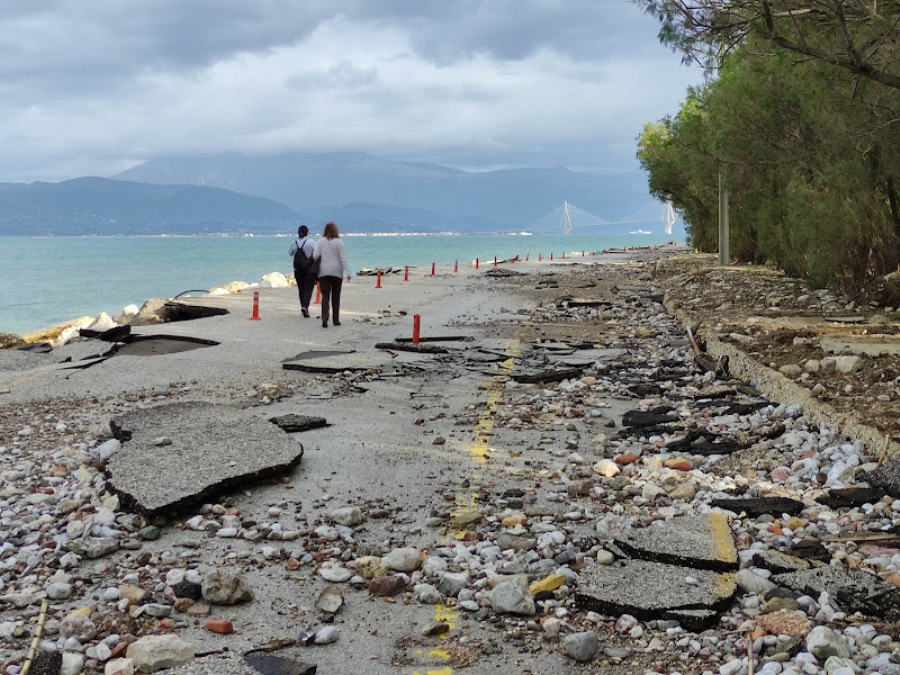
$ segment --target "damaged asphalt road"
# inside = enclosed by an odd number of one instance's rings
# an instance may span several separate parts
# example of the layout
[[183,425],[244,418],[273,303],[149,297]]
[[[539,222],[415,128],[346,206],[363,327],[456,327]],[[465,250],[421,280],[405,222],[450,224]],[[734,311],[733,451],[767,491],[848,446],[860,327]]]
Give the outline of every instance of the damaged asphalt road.
[[[434,325],[480,335],[470,344],[447,344],[445,353],[383,353],[375,344],[393,340],[399,323],[377,319],[346,323],[334,344],[297,344],[302,320],[293,316],[292,333],[274,331],[263,355],[254,352],[239,373],[209,381],[178,353],[141,360],[171,359],[168,377],[146,371],[154,384],[119,394],[104,362],[93,387],[109,385],[110,397],[80,397],[75,406],[52,410],[25,397],[21,416],[4,418],[4,443],[20,468],[4,466],[4,659],[15,664],[31,639],[42,599],[50,598],[50,630],[42,642],[93,673],[152,634],[175,635],[193,650],[173,674],[251,674],[264,662],[285,672],[748,672],[804,665],[810,656],[823,667],[827,657],[814,641],[813,627],[832,630],[834,648],[862,668],[883,668],[898,645],[882,622],[891,619],[893,550],[862,537],[895,524],[900,504],[885,496],[858,505],[835,501],[834,507],[816,501],[831,492],[859,485],[876,464],[860,446],[808,422],[799,410],[698,370],[683,332],[650,297],[657,294],[648,267],[597,269],[586,267],[557,273],[555,286],[597,282],[605,302],[558,302],[559,287],[520,295],[522,279],[502,276],[458,282],[470,290],[452,310],[435,300]],[[193,505],[180,504],[178,478],[199,463],[212,489]],[[295,354],[338,350],[326,371],[293,370],[282,367]],[[184,443],[195,451],[189,463],[152,463]],[[122,544],[91,558],[83,547],[98,534]],[[113,420],[123,443],[117,451],[96,430]],[[327,425],[300,425],[288,432],[275,419],[327,419]],[[127,508],[134,491],[145,488],[145,514]],[[239,368],[214,354],[221,347],[199,350],[227,371]],[[94,629],[78,634],[69,625],[85,613]],[[259,461],[231,482],[232,463]],[[233,576],[225,594],[214,572]],[[616,279],[622,290],[604,290],[605,276]],[[292,470],[283,461],[298,451],[303,454]],[[45,522],[47,527],[29,535],[28,522]],[[848,567],[849,574],[824,575],[833,567]]]

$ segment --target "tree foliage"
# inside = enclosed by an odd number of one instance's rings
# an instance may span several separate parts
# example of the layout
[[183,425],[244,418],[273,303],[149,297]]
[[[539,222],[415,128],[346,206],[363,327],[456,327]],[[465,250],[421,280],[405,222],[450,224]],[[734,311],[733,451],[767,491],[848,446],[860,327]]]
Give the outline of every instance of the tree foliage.
[[895,89],[900,88],[900,1],[896,0],[632,0],[661,21],[660,41],[682,52],[687,60],[696,60],[714,70],[723,57],[750,38],[758,39],[770,46],[828,64]]
[[847,69],[818,60],[804,59],[785,49],[765,50],[766,38],[748,35],[721,60],[717,78],[690,92],[677,115],[646,126],[639,140],[638,158],[649,175],[650,190],[658,197],[671,200],[687,222],[692,243],[702,250],[715,251],[718,246],[718,181],[721,174],[730,191],[731,253],[737,260],[773,263],[790,274],[808,278],[816,285],[837,287],[860,298],[875,292],[882,277],[900,263],[900,215],[897,192],[900,181],[900,90],[850,73]]

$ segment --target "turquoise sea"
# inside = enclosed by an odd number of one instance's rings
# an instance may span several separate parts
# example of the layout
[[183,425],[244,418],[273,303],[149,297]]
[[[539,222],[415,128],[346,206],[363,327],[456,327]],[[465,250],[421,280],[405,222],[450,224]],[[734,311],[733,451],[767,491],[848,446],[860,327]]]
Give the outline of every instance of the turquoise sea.
[[[286,236],[249,236],[4,237],[0,236],[0,332],[23,334],[84,315],[95,316],[104,311],[113,316],[130,303],[139,306],[146,300],[155,297],[171,298],[185,291],[207,289],[231,281],[258,282],[264,274],[275,271],[292,272],[292,263],[286,252],[293,238]],[[409,266],[452,265],[458,260],[461,267],[478,258],[484,261],[530,255],[556,258],[575,252],[656,245],[675,240],[683,242],[683,236],[663,234],[661,226],[658,233],[453,235],[344,235],[350,263],[354,270]]]

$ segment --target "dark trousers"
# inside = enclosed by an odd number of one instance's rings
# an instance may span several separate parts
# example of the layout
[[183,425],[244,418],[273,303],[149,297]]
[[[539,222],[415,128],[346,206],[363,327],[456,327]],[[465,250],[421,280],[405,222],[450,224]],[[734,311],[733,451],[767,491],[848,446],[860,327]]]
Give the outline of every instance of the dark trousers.
[[298,291],[301,307],[308,310],[310,303],[312,292],[315,286],[316,279],[310,275],[295,269],[295,276],[297,283]]
[[340,322],[340,302],[342,283],[342,277],[324,276],[318,278],[321,291],[321,316],[323,323],[327,323],[329,319],[329,302],[331,309],[331,319],[335,322]]

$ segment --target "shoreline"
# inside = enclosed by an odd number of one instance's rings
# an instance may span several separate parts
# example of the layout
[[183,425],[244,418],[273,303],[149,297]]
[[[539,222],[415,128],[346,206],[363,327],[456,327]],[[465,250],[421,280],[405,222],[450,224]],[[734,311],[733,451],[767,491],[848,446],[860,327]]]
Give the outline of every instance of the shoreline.
[[[153,297],[145,299],[139,308],[136,304],[123,307],[116,315],[105,312],[95,315],[85,315],[60,321],[47,326],[22,333],[5,332],[0,327],[0,349],[15,348],[45,342],[57,344],[73,337],[80,329],[105,330],[118,326],[131,325],[133,321],[151,301],[172,301],[191,291],[185,291],[172,298]],[[538,261],[522,260],[501,260],[497,264],[510,264],[516,262],[556,262],[590,256],[639,254],[643,252],[672,251],[683,248],[687,251],[687,246],[673,241],[660,245],[637,246],[625,248],[610,248],[600,251],[582,252],[572,251],[555,258],[551,252],[547,260]],[[251,282],[233,280],[210,287],[204,294],[190,297],[206,297],[225,288],[238,288],[231,293],[270,287],[270,283],[280,283],[279,276],[286,278],[290,286],[295,286],[292,274],[273,271],[262,275],[259,281]],[[379,236],[395,236],[386,234],[347,234],[348,237]],[[493,258],[480,259],[481,267],[493,264]],[[359,270],[358,275],[365,272],[374,273],[373,269]],[[476,260],[468,262],[469,267],[476,268]],[[390,269],[403,269],[407,265],[401,264]],[[146,318],[153,324],[153,316],[145,314]],[[259,235],[277,237],[288,237],[288,235]],[[440,269],[447,267],[450,263],[439,264]],[[213,235],[184,235],[189,236],[217,236]],[[165,235],[146,235],[164,237]],[[420,266],[408,266],[413,269]]]

